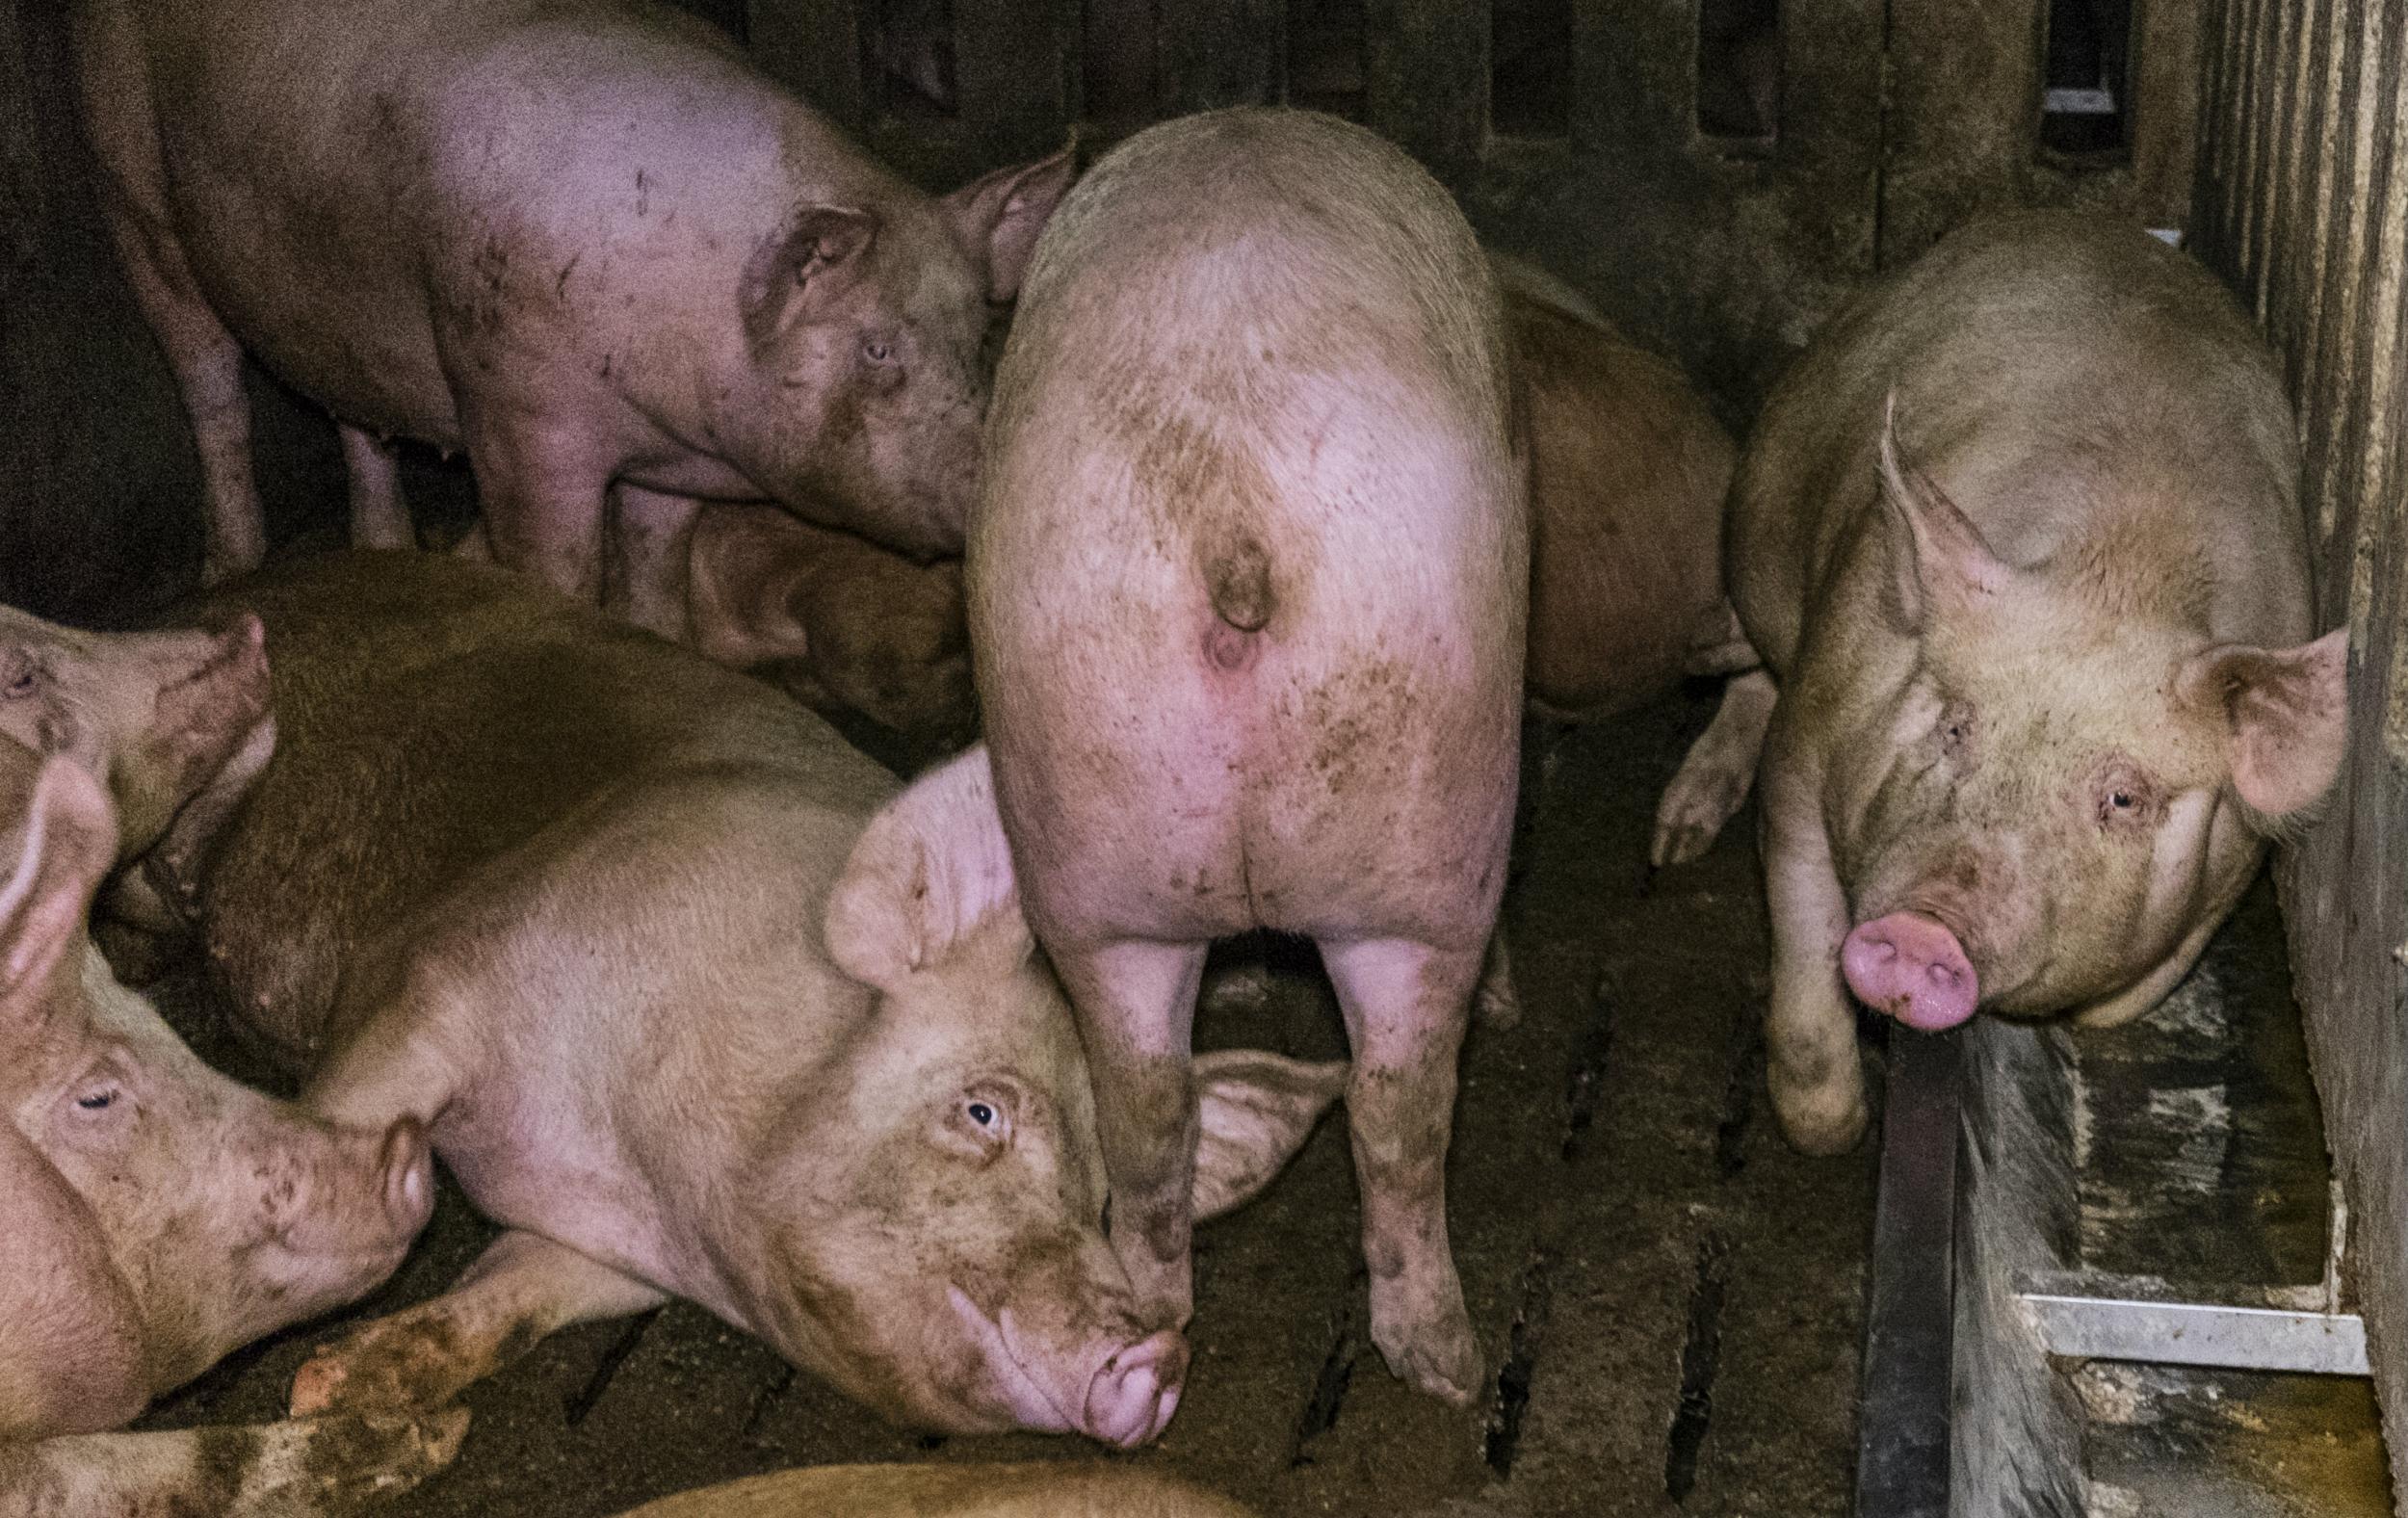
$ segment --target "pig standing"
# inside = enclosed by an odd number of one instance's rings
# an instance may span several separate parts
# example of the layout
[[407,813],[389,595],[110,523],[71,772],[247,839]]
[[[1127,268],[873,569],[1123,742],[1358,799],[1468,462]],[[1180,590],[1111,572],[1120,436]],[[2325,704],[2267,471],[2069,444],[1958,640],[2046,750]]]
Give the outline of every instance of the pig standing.
[[1187,117],[1141,132],[1089,171],[1039,246],[1002,362],[966,570],[974,663],[1003,815],[1034,926],[1070,991],[1094,1074],[1121,1252],[1155,1322],[1183,1322],[1191,1304],[1189,1173],[1197,1142],[1189,1032],[1209,940],[1262,926],[1317,939],[1353,1041],[1349,1102],[1375,1341],[1397,1374],[1426,1392],[1468,1400],[1479,1359],[1446,1236],[1443,1185],[1460,1037],[1499,903],[1514,803],[1529,558],[1506,348],[1494,281],[1466,222],[1437,183],[1369,131],[1304,112],[1242,110]]
[[76,1518],[168,1510],[245,1515],[348,1510],[369,1496],[406,1488],[452,1456],[466,1415],[372,1425],[341,1417],[257,1427],[109,1435],[149,1402],[251,1340],[355,1298],[389,1275],[431,1213],[433,1184],[424,1133],[407,1118],[373,1131],[334,1129],[214,1073],[183,1045],[147,1001],[118,983],[86,934],[86,909],[118,845],[112,802],[80,762],[0,742],[0,1513]]
[[827,1466],[794,1469],[664,1498],[624,1514],[620,1518],[1250,1518],[1249,1509],[1183,1481],[1128,1465],[1049,1463],[1003,1465],[947,1463]]
[[119,254],[174,372],[198,441],[210,507],[206,567],[212,579],[258,563],[264,548],[240,374],[244,348],[338,416],[351,473],[354,540],[388,547],[410,541],[387,437],[401,433],[470,455],[493,556],[569,591],[597,594],[607,514],[618,528],[629,614],[673,633],[685,537],[697,498],[772,498],[923,557],[959,549],[986,386],[980,356],[991,301],[1010,299],[1033,240],[1074,171],[1067,152],[931,200],[861,155],[830,123],[754,70],[726,38],[660,5],[583,0],[85,0],[75,14],[82,103]]
[[2346,739],[2346,629],[2315,640],[2293,429],[2275,363],[2228,295],[2197,265],[2136,229],[2050,211],[1996,218],[1966,227],[1834,320],[1773,392],[1741,464],[1729,519],[1729,574],[1738,614],[1781,689],[1763,751],[1764,849],[1774,948],[1768,1034],[1770,1089],[1785,1132],[1803,1150],[1836,1153],[1856,1141],[1866,1116],[1848,993],[1916,1028],[1946,1028],[1983,1008],[2023,1017],[2071,1010],[2085,1024],[2117,1024],[2153,1007],[2182,978],[2252,877],[2265,837],[2314,805],[2335,780]]
[[[1085,1063],[1063,996],[1034,952],[978,748],[904,792],[813,716],[763,686],[498,571],[435,555],[356,555],[267,576],[240,591],[273,636],[280,751],[218,847],[202,896],[209,949],[256,1031],[309,1067],[307,1104],[346,1122],[420,1119],[474,1204],[508,1229],[451,1294],[385,1321],[303,1369],[295,1413],[437,1405],[553,1328],[690,1296],[892,1417],[952,1430],[1076,1429],[1119,1445],[1152,1439],[1176,1407],[1187,1352],[1180,1335],[1140,1323],[1102,1228],[1107,1207]],[[1231,1207],[1269,1180],[1343,1085],[1343,1068],[1239,1052],[1213,1061],[1196,1206]]]

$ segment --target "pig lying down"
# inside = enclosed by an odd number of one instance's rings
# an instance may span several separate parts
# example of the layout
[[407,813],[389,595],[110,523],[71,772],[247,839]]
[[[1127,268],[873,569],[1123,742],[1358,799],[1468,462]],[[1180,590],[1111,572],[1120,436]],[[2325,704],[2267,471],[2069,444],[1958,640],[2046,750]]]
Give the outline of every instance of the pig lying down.
[[1183,1322],[1191,1307],[1190,1201],[1199,1131],[1188,1052],[1199,978],[1210,940],[1261,926],[1315,937],[1334,981],[1353,1048],[1348,1092],[1374,1339],[1398,1374],[1430,1393],[1468,1400],[1480,1369],[1447,1239],[1443,1185],[1459,1044],[1501,893],[1514,802],[1528,567],[1522,471],[1511,433],[1508,358],[1494,280],[1469,227],[1441,188],[1394,146],[1328,117],[1256,109],[1193,116],[1142,131],[1096,166],[1068,196],[1038,247],[1000,368],[966,574],[974,664],[1001,806],[1032,923],[1072,995],[1094,1077],[1120,1250],[1151,1322]]
[[671,632],[685,537],[697,498],[774,499],[922,557],[959,550],[986,384],[979,357],[991,301],[1010,299],[1034,238],[1074,171],[1067,152],[932,200],[873,164],[824,118],[756,71],[728,39],[664,7],[599,0],[86,0],[76,10],[79,84],[114,235],[138,298],[163,344],[193,422],[208,493],[207,569],[212,579],[259,563],[264,547],[239,363],[246,348],[342,422],[356,541],[391,547],[410,540],[387,437],[408,435],[470,455],[494,557],[589,597],[600,589],[605,518],[618,525],[629,611],[644,623]]
[[[947,1430],[1073,1429],[1124,1446],[1156,1437],[1177,1405],[1188,1352],[1179,1333],[1143,1322],[1103,1229],[1109,1207],[1086,1065],[1063,996],[1033,951],[988,782],[985,753],[976,748],[904,792],[815,717],[771,690],[507,574],[444,557],[380,553],[272,573],[237,592],[270,628],[279,736],[278,756],[215,849],[200,891],[208,949],[254,1028],[309,1071],[306,1104],[345,1123],[420,1122],[476,1207],[508,1228],[449,1295],[372,1326],[303,1369],[294,1392],[297,1414],[437,1406],[553,1328],[689,1296],[897,1420]],[[1206,1147],[1193,1205],[1222,1211],[1265,1185],[1344,1085],[1344,1069],[1245,1052],[1216,1057],[1203,1071]]]
[[[363,1499],[406,1488],[452,1457],[466,1415],[365,1423],[348,1416],[249,1428],[111,1434],[147,1404],[254,1338],[357,1298],[393,1271],[432,1210],[432,1180],[425,1135],[407,1118],[372,1131],[332,1127],[215,1074],[183,1045],[145,999],[118,983],[86,933],[86,910],[120,842],[109,796],[76,758],[37,755],[12,737],[0,737],[0,1514],[77,1518],[143,1511],[286,1514],[353,1510]],[[113,642],[55,628],[56,641],[27,635],[45,624],[10,613],[9,652],[19,659]],[[92,706],[132,702],[138,691],[83,689]]]
[[1135,1466],[1060,1462],[1003,1465],[955,1464],[822,1466],[789,1470],[664,1498],[624,1514],[620,1518],[1249,1518],[1250,1510],[1183,1481]]
[[2034,212],[1971,224],[1838,317],[1775,389],[1741,463],[1729,522],[1732,599],[1780,690],[1763,752],[1764,843],[1774,949],[1768,1036],[1771,1091],[1786,1134],[1803,1149],[1832,1153],[1855,1142],[1866,1114],[1847,993],[1915,1028],[1947,1028],[1981,1009],[2110,1026],[2148,1010],[2184,976],[2254,875],[2265,837],[2311,810],[2334,782],[2345,745],[2346,630],[2315,639],[2292,421],[2274,362],[2235,303],[2203,269],[2135,228]]

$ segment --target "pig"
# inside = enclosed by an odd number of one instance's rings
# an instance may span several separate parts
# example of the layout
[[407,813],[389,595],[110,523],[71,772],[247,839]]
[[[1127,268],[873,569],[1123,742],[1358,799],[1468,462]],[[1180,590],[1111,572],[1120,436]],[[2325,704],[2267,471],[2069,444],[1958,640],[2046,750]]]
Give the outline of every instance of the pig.
[[1779,691],[1762,745],[1763,847],[1773,946],[1767,1034],[1770,1094],[1790,1141],[1814,1154],[1850,1148],[1867,1117],[1848,994],[1918,1030],[1958,1025],[1977,1010],[2111,1027],[2150,1009],[2182,979],[2254,875],[2266,839],[2302,823],[2335,781],[2346,743],[2347,629],[2314,633],[2296,444],[2277,364],[2228,294],[2198,265],[2137,229],[2063,212],[2029,212],[1972,222],[1836,317],[1774,389],[1741,461],[1728,518],[1728,576],[1739,617]]
[[958,559],[920,564],[852,535],[810,525],[772,506],[715,503],[697,515],[692,542],[685,640],[714,662],[755,671],[822,714],[854,712],[897,735],[948,754],[975,738],[976,717]]
[[396,1268],[432,1210],[432,1177],[424,1131],[406,1118],[374,1129],[339,1129],[242,1086],[203,1065],[144,999],[116,981],[86,931],[89,903],[118,847],[115,806],[80,759],[0,739],[0,1512],[76,1518],[140,1511],[283,1514],[350,1510],[367,1497],[406,1488],[451,1458],[464,1426],[464,1413],[371,1424],[348,1416],[271,1426],[111,1434],[148,1403],[250,1340],[359,1297]]
[[[305,1104],[342,1123],[422,1122],[472,1203],[506,1229],[451,1293],[370,1326],[303,1367],[292,1393],[296,1416],[433,1407],[558,1326],[690,1297],[895,1420],[942,1430],[1072,1429],[1119,1446],[1156,1437],[1177,1405],[1188,1352],[1180,1334],[1141,1324],[1105,1231],[1109,1209],[1085,1060],[1062,991],[1032,950],[981,748],[928,773],[909,791],[779,693],[503,571],[443,556],[385,552],[282,567],[232,592],[270,630],[279,752],[213,849],[199,894],[208,951],[249,1027],[305,1073]],[[1240,1050],[1211,1061],[1194,1205],[1217,1213],[1264,1186],[1345,1086],[1345,1068]]]
[[664,1498],[624,1514],[620,1518],[1249,1518],[1250,1509],[1175,1479],[1126,1465],[1055,1463],[821,1466],[789,1470]]
[[254,617],[234,616],[214,627],[130,633],[89,632],[53,623],[13,608],[0,607],[0,733],[35,750],[68,756],[108,788],[122,859],[137,862],[110,890],[110,910],[153,932],[180,924],[182,903],[163,900],[154,881],[191,870],[190,854],[241,800],[273,751],[275,737],[261,628]]
[[1374,1341],[1397,1374],[1422,1391],[1467,1402],[1480,1369],[1445,1227],[1444,1176],[1460,1040],[1501,895],[1515,802],[1529,539],[1507,349],[1495,282],[1461,213],[1407,156],[1362,128],[1303,111],[1243,109],[1191,116],[1141,131],[1088,170],[1040,241],[1002,358],[965,570],[973,662],[1001,811],[1033,927],[1069,990],[1095,1078],[1099,1127],[1116,1210],[1113,1241],[1154,1322],[1184,1322],[1191,1304],[1189,1199],[1198,1129],[1188,1050],[1207,944],[1258,926],[1315,938],[1336,987],[1353,1050],[1348,1088]]
[[117,249],[176,379],[195,430],[207,491],[206,574],[212,582],[259,563],[265,546],[240,371],[244,350],[336,415],[351,474],[353,540],[383,547],[411,541],[388,439],[406,435],[470,456],[486,519],[476,541],[497,560],[577,594],[602,592],[606,519],[615,523],[626,615],[670,633],[697,499],[772,499],[923,558],[960,550],[983,405],[989,303],[1011,298],[1034,237],[1075,170],[1068,150],[932,200],[865,157],[827,120],[763,76],[721,33],[641,0],[84,0],[74,13],[79,94]]

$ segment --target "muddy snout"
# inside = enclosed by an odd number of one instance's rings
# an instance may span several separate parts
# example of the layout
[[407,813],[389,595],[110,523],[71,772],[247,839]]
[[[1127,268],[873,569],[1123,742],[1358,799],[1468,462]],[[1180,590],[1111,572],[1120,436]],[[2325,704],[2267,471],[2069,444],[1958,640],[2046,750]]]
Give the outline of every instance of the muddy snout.
[[1954,933],[1933,917],[1915,911],[1898,911],[1860,925],[1848,934],[1842,951],[1842,970],[1852,992],[1868,1006],[1918,1030],[1936,1031],[1955,1026],[1970,1018],[1978,1001],[1978,979]]
[[[319,1163],[302,1169],[278,1209],[282,1243],[302,1261],[342,1262],[379,1279],[396,1264],[431,1217],[434,1200],[433,1161],[426,1129],[415,1117],[404,1116],[384,1130],[324,1129],[315,1147]],[[329,1290],[363,1289],[374,1282],[327,1281]]]
[[1082,1413],[1082,1430],[1096,1440],[1126,1449],[1150,1443],[1162,1434],[1178,1407],[1190,1352],[1184,1337],[1174,1329],[1164,1329],[1110,1352],[1088,1381]]

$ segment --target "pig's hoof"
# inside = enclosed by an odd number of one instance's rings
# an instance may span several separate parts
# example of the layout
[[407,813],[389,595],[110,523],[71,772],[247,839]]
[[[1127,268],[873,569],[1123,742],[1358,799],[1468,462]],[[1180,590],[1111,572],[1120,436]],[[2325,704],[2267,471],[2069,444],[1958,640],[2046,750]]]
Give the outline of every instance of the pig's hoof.
[[1868,1114],[1861,1091],[1850,1090],[1834,1097],[1812,1093],[1786,1100],[1775,1092],[1775,1108],[1781,1130],[1791,1144],[1800,1152],[1815,1157],[1835,1157],[1855,1149],[1867,1128]]
[[1475,995],[1473,1007],[1475,1016],[1484,1026],[1501,1031],[1509,1031],[1521,1025],[1523,1013],[1517,991],[1509,976],[1489,976],[1480,981]]
[[338,1344],[320,1350],[296,1373],[289,1403],[290,1416],[301,1418],[335,1412],[394,1415],[443,1405],[476,1376],[461,1373],[441,1325],[405,1321],[375,1323]]
[[1372,1336],[1393,1374],[1426,1394],[1463,1407],[1473,1402],[1482,1376],[1478,1346],[1458,1288],[1452,1280],[1442,1301],[1432,1301],[1407,1290],[1402,1277],[1384,1285],[1374,1277],[1372,1286]]
[[1660,802],[1649,862],[1658,867],[1692,862],[1708,853],[1722,828],[1745,798],[1746,774],[1718,772],[1708,767],[1682,770],[1668,786]]

